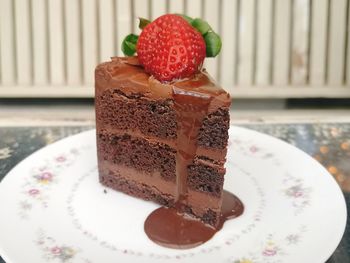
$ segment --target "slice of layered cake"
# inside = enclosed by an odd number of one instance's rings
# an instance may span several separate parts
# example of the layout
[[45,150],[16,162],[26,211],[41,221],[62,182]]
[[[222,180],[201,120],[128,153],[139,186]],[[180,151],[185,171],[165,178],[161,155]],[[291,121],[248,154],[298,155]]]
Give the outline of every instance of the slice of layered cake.
[[[221,43],[216,43],[217,36],[210,28],[204,33],[192,27],[189,18],[185,19],[177,15],[165,15],[146,25],[144,20],[140,37],[131,34],[124,40],[123,51],[131,56],[137,51],[138,57],[115,57],[110,61],[98,65],[95,72],[95,94],[98,161],[100,181],[103,185],[136,197],[154,201],[170,209],[159,210],[153,218],[165,222],[162,229],[161,223],[149,227],[145,226],[146,233],[154,240],[162,244],[179,243],[178,247],[184,248],[188,245],[199,245],[197,239],[208,239],[214,232],[210,232],[207,237],[202,237],[197,230],[189,236],[178,237],[178,228],[183,227],[182,217],[196,219],[215,229],[220,228],[224,219],[233,212],[232,202],[223,210],[224,193],[223,188],[228,137],[230,96],[210,78],[206,71],[201,68],[206,54],[216,54],[220,51]],[[163,242],[170,235],[174,235],[173,241]],[[188,228],[193,229],[191,221]]]
[[173,95],[173,90],[179,93],[184,92],[189,92],[189,103],[193,97],[201,96],[210,98],[207,113],[200,125],[198,136],[194,139],[197,145],[194,161],[187,166],[188,174],[186,184],[188,188],[188,198],[187,211],[200,218],[207,223],[215,225],[219,217],[221,205],[225,170],[224,166],[228,136],[230,96],[214,83],[205,72],[198,73],[195,77],[185,81],[180,81],[173,84],[163,84],[148,75],[143,68],[135,64],[137,58],[114,58],[109,62],[101,64],[96,68],[96,120],[100,181],[105,185],[128,194],[148,200],[152,200],[167,206],[173,205],[177,194],[176,179],[176,160],[177,146],[182,142],[177,140],[178,120]]

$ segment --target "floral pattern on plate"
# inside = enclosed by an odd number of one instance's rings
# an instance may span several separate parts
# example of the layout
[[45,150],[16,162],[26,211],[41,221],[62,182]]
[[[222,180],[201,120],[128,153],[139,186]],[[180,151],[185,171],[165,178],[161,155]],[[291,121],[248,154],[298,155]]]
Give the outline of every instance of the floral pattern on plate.
[[229,147],[233,147],[235,148],[243,155],[251,158],[263,160],[271,160],[274,165],[278,166],[282,165],[280,163],[280,159],[268,148],[258,144],[260,143],[253,138],[245,139],[239,138],[235,138],[231,139],[231,137],[228,144]]
[[28,219],[29,215],[29,211],[33,208],[34,205],[40,205],[44,208],[48,206],[48,204],[50,197],[50,191],[54,186],[58,184],[60,174],[75,163],[76,158],[78,157],[82,149],[72,148],[71,149],[63,153],[52,156],[44,160],[40,165],[32,167],[29,176],[24,178],[24,182],[22,185],[22,191],[23,199],[19,201],[19,214],[22,219]]
[[[42,255],[46,262],[53,262],[70,263],[74,261],[74,259],[78,258],[81,249],[76,247],[71,246],[64,244],[59,244],[55,239],[51,237],[46,235],[45,231],[39,228],[35,243],[40,249],[42,251]],[[89,260],[84,258],[79,258],[79,262],[84,263],[93,263]]]
[[291,201],[292,206],[294,210],[294,215],[298,215],[304,211],[306,207],[310,205],[312,188],[305,185],[305,183],[303,179],[302,178],[293,176],[288,173],[286,173],[283,180],[283,187],[284,187],[282,191],[287,198]]
[[277,234],[268,234],[264,240],[259,248],[253,251],[248,253],[248,255],[240,258],[232,258],[227,261],[235,263],[258,263],[262,262],[267,263],[280,263],[284,262],[283,259],[288,253],[288,249],[292,246],[296,246],[301,242],[304,235],[307,230],[307,226],[301,225],[296,231],[295,233],[291,233],[286,235],[279,238]]

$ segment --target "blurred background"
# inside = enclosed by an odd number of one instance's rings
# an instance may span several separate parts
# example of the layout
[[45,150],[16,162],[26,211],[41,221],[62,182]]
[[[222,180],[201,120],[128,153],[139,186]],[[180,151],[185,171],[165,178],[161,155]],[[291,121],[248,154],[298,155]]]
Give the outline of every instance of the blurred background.
[[258,120],[266,118],[278,121],[289,116],[299,119],[326,118],[333,120],[350,117],[350,67],[349,0],[165,0],[0,0],[0,117],[3,121],[52,120],[77,121],[93,123],[94,69],[97,64],[114,56],[122,56],[120,45],[124,37],[131,32],[139,33],[137,17],[153,19],[165,13],[183,13],[193,17],[201,17],[208,21],[215,30],[221,34],[223,41],[222,53],[215,59],[206,59],[206,67],[211,74],[233,97],[234,118],[237,120],[251,118]]

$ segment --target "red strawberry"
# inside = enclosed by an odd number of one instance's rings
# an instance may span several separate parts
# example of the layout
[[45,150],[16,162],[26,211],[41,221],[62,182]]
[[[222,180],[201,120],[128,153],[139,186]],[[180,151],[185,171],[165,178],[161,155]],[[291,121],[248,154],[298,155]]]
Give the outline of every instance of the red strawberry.
[[138,40],[136,48],[139,60],[149,74],[154,75],[159,81],[169,81],[189,77],[196,73],[201,67],[206,56],[206,47],[205,42],[201,34],[184,19],[178,15],[168,14],[158,18],[146,26],[143,30]]

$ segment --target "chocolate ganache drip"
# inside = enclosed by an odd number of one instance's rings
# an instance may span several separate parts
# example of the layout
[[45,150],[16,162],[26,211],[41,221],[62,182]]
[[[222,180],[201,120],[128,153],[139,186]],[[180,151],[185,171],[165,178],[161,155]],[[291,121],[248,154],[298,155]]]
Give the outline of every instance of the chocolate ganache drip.
[[201,90],[201,84],[197,87],[179,87],[173,86],[172,93],[177,119],[177,143],[176,166],[176,197],[174,206],[169,208],[162,207],[152,212],[146,220],[144,225],[145,231],[149,238],[158,244],[167,247],[181,249],[188,249],[202,244],[210,239],[217,231],[221,229],[226,220],[241,215],[244,209],[243,205],[239,199],[225,190],[223,194],[223,201],[220,219],[216,227],[205,224],[199,220],[191,217],[186,212],[188,209],[188,189],[187,185],[188,171],[188,166],[193,163],[197,149],[197,137],[204,118],[207,116],[211,103],[215,97],[219,96],[221,91],[214,89]]

